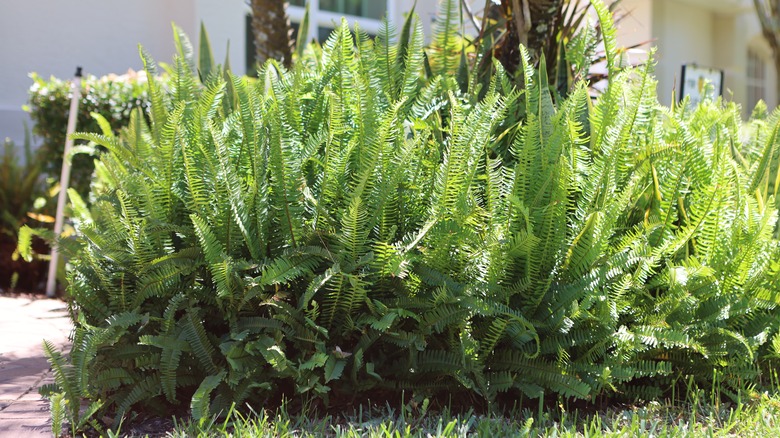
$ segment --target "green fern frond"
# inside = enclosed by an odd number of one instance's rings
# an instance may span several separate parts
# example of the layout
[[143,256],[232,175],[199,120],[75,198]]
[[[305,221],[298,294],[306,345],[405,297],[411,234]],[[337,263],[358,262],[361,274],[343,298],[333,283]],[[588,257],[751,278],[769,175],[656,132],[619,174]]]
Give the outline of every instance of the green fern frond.
[[586,398],[591,392],[591,387],[576,377],[569,374],[563,369],[552,363],[546,362],[540,359],[529,359],[516,352],[499,352],[491,359],[491,365],[497,370],[512,371],[522,373],[515,379],[516,385],[521,385],[526,382],[531,383],[542,384],[552,390],[569,397]]
[[617,31],[614,26],[611,9],[607,7],[602,0],[590,0],[591,5],[595,11],[598,18],[606,57],[608,70],[609,72],[608,77],[611,83],[613,77],[620,68],[619,61],[616,57],[619,56],[617,49],[617,45],[616,41]]
[[439,5],[432,44],[430,49],[431,53],[430,57],[433,71],[435,75],[449,76],[453,76],[458,65],[458,61],[461,50],[458,41],[458,31],[460,28],[459,13],[460,4],[455,0],[440,0]]
[[123,391],[116,394],[112,398],[116,400],[117,410],[114,423],[117,424],[130,409],[134,405],[146,399],[159,395],[161,392],[160,378],[156,375],[149,375]]
[[[44,351],[52,368],[53,376],[58,389],[69,399],[71,412],[77,419],[77,413],[73,411],[73,403],[80,400],[84,394],[80,385],[76,380],[75,371],[73,367],[67,364],[61,352],[59,352],[55,346],[48,341],[43,340],[43,345]],[[76,409],[78,409],[78,403],[76,403]]]
[[190,308],[181,321],[181,326],[183,337],[187,342],[192,350],[194,355],[198,358],[199,364],[209,373],[217,373],[219,367],[215,360],[215,349],[213,343],[209,338],[205,329],[197,308]]

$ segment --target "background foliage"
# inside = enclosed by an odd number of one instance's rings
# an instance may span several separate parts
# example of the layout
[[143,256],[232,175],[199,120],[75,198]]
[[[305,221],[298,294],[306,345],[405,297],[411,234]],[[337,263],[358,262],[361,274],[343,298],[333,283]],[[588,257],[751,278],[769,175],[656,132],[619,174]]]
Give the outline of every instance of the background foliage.
[[[92,111],[101,114],[115,129],[127,125],[131,113],[134,108],[147,106],[147,99],[144,72],[136,73],[131,71],[121,76],[112,75],[99,78],[92,76],[88,76],[82,79],[77,129],[83,132],[100,132],[100,128],[91,115]],[[52,77],[47,80],[32,72],[31,77],[33,81],[29,91],[29,102],[27,108],[34,123],[33,132],[41,141],[40,152],[43,162],[43,171],[51,176],[58,177],[60,173],[71,95],[71,81]],[[74,156],[71,184],[82,195],[87,195],[94,166],[92,162],[94,157],[89,154],[82,154]]]
[[[39,151],[33,152],[30,144],[29,131],[27,133],[23,147],[19,148],[7,138],[4,143],[3,154],[0,158],[0,291],[17,289],[27,291],[35,290],[43,279],[45,263],[38,261],[26,264],[19,256],[17,249],[17,235],[20,228],[29,223],[38,226],[47,223],[51,209],[47,202],[47,195],[42,169],[42,161]],[[36,242],[36,248],[40,251],[44,251],[42,242]]]
[[[651,63],[640,69],[620,67],[609,10],[594,0],[605,42],[610,84],[595,102],[581,81],[566,98],[554,104],[544,61],[536,72],[521,48],[523,86],[517,89],[498,63],[486,89],[449,38],[445,19],[426,60],[420,21],[410,18],[398,35],[388,23],[374,40],[342,23],[320,50],[315,45],[289,70],[269,60],[255,82],[215,66],[211,56],[194,57],[191,43],[177,30],[178,52],[167,89],[156,80],[156,67],[144,52],[150,104],[146,112],[138,107],[118,137],[100,117],[103,134],[78,134],[107,148],[97,165],[90,208],[71,190],[77,237],[59,243],[72,257],[69,292],[78,317],[70,359],[48,347],[58,384],[48,388],[54,413],[69,414],[72,424],[104,427],[98,419],[110,414],[117,422],[134,410],[170,411],[187,405],[196,419],[227,411],[233,403],[261,406],[295,395],[334,404],[359,396],[388,397],[404,390],[421,396],[454,395],[493,406],[520,398],[554,396],[592,400],[603,393],[648,400],[693,382],[706,387],[717,381],[727,394],[760,383],[780,353],[778,306],[779,246],[775,238],[779,112],[742,127],[737,106],[715,102],[664,108],[657,103]],[[570,44],[592,45],[596,35],[585,31]],[[443,15],[451,14],[454,2],[444,2]],[[37,232],[25,227],[25,239]]]

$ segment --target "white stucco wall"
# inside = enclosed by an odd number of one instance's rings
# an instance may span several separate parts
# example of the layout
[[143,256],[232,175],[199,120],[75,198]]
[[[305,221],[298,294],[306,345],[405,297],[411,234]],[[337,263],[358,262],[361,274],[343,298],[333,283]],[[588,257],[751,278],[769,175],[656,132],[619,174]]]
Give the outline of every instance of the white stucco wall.
[[714,23],[714,13],[710,10],[697,5],[668,0],[653,0],[653,34],[656,39],[655,43],[658,49],[656,56],[657,64],[656,70],[659,98],[662,103],[669,105],[674,91],[674,96],[678,96],[681,76],[681,69],[683,64],[693,63],[703,67],[715,67],[713,56],[715,47],[712,43]]
[[[245,18],[250,9],[245,0],[133,0],[129,1],[105,0],[0,0],[0,58],[4,61],[0,69],[0,140],[8,136],[20,144],[23,138],[23,121],[29,119],[21,107],[27,102],[27,91],[31,83],[28,74],[33,71],[45,77],[52,75],[61,78],[71,78],[77,65],[84,67],[84,73],[99,76],[111,73],[125,73],[129,68],[140,70],[143,66],[138,54],[138,43],[142,44],[157,61],[169,62],[175,52],[171,25],[173,21],[187,32],[193,43],[197,44],[201,20],[205,23],[217,63],[223,63],[230,41],[230,61],[233,71],[242,73],[246,71]],[[416,9],[428,34],[438,4],[437,0],[418,0]],[[389,0],[389,16],[400,25],[403,21],[404,14],[414,4],[414,0]]]
[[[682,65],[690,63],[724,70],[724,98],[738,103],[743,106],[743,116],[749,115],[750,111],[746,106],[747,99],[746,72],[748,47],[761,39],[761,28],[750,0],[623,0],[622,9],[631,11],[621,23],[619,43],[625,46],[649,38],[658,49],[656,56],[656,72],[659,100],[669,106],[673,97],[678,99]],[[770,108],[778,104],[775,76],[768,53],[765,51],[768,65],[767,92],[765,99]],[[648,23],[651,30],[648,35]]]
[[194,44],[197,44],[201,20],[205,24],[215,59],[218,64],[223,64],[227,53],[228,41],[230,48],[230,64],[233,71],[242,74],[246,72],[245,45],[245,17],[251,11],[245,0],[195,0],[194,20],[192,24],[193,30],[187,30]]
[[157,61],[170,62],[175,50],[171,23],[174,22],[185,30],[196,45],[201,19],[205,22],[217,61],[221,63],[225,58],[227,39],[231,41],[231,65],[238,71],[244,72],[244,15],[249,9],[243,0],[137,0],[127,1],[105,0],[1,0],[0,5],[0,58],[4,61],[0,71],[0,137],[10,137],[20,144],[23,137],[23,121],[28,118],[21,108],[27,101],[27,90],[31,82],[27,74],[34,71],[45,77],[52,75],[61,78],[71,78],[77,65],[83,66],[85,73],[99,76],[111,73],[124,73],[130,68],[137,70],[143,68],[138,52],[138,43],[142,44]]
[[0,58],[4,61],[0,73],[0,137],[8,136],[19,142],[23,135],[22,122],[27,116],[20,108],[27,102],[27,90],[31,82],[27,75],[34,71],[45,77],[52,75],[61,78],[71,78],[77,65],[82,66],[86,74],[100,75],[125,72],[130,68],[141,69],[142,63],[138,55],[138,43],[142,44],[158,60],[169,60],[174,52],[171,22],[186,23],[194,22],[193,8],[187,6],[187,0],[135,0],[131,2],[96,0],[63,1],[51,0],[3,0],[0,4]]
[[[438,8],[438,0],[418,0],[416,3],[415,14],[419,16],[425,34],[429,39],[432,34],[432,27]],[[393,4],[389,4],[391,9],[388,11],[389,17],[398,22],[399,29],[404,20],[405,15],[412,7],[415,3],[414,0],[395,0]],[[471,3],[476,3],[472,1]]]

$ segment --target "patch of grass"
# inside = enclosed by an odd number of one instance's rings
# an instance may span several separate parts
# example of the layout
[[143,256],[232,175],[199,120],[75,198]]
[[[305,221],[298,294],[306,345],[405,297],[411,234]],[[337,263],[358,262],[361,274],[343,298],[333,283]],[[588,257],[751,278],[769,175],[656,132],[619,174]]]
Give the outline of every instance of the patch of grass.
[[471,412],[456,414],[448,412],[430,413],[419,407],[414,409],[407,405],[397,410],[389,406],[364,408],[342,416],[289,415],[283,407],[271,413],[260,409],[247,416],[231,409],[226,419],[179,422],[166,436],[175,438],[194,437],[370,437],[382,438],[399,437],[533,436],[556,437],[609,437],[654,436],[717,437],[735,436],[756,437],[780,436],[780,394],[754,394],[751,399],[743,403],[702,403],[695,398],[676,405],[653,402],[640,406],[612,407],[600,412],[584,414],[577,411],[568,411],[561,404],[556,411],[547,410],[540,415],[528,409],[517,410],[505,416],[475,414]]

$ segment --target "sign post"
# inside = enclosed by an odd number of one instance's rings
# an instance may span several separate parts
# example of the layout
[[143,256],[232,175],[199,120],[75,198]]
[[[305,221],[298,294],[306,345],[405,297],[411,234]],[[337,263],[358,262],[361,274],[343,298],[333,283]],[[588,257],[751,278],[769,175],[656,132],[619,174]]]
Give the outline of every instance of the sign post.
[[[72,98],[70,106],[66,135],[66,140],[64,148],[60,181],[60,187],[55,218],[54,233],[58,238],[62,232],[64,217],[64,209],[67,202],[67,193],[71,170],[71,158],[70,156],[73,145],[73,141],[70,136],[75,130],[78,112],[79,101],[81,97],[81,88],[82,68],[78,66],[72,83]],[[46,288],[46,296],[52,299],[55,295],[56,289],[56,277],[59,255],[56,243],[52,248]]]

